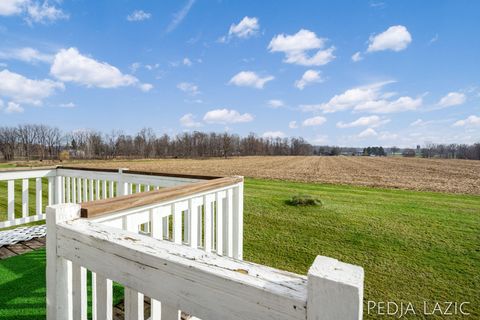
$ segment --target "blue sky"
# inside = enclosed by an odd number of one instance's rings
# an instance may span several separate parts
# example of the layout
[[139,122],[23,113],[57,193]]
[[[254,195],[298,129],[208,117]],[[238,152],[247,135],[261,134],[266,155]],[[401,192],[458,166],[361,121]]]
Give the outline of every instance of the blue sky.
[[251,132],[266,136],[302,136],[312,143],[351,146],[381,145],[413,146],[427,142],[450,143],[471,143],[480,140],[480,19],[480,1],[216,1],[196,0],[168,1],[87,1],[1,0],[0,5],[0,125],[13,125],[21,123],[43,123],[57,126],[64,130],[93,129],[108,132],[115,129],[131,134],[143,127],[151,127],[158,133],[176,134],[186,130],[225,131],[246,135]]

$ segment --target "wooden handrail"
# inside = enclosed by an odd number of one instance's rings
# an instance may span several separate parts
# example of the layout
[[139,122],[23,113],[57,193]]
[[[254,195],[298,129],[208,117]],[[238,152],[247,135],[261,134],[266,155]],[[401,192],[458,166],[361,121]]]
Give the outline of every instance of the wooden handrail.
[[120,196],[113,198],[99,200],[81,203],[81,217],[86,218],[98,217],[99,216],[117,211],[143,206],[175,199],[181,197],[191,195],[197,193],[232,185],[243,181],[243,176],[234,176],[230,177],[226,177],[213,179],[210,180],[183,185],[129,195]]
[[47,170],[53,170],[57,168],[56,166],[39,166],[37,167],[20,167],[4,168],[0,168],[0,172],[26,172],[30,171]]
[[[127,174],[134,174],[154,176],[174,177],[179,178],[199,179],[204,180],[210,180],[214,179],[221,178],[220,176],[200,175],[189,174],[171,173],[155,172],[149,171],[145,171],[129,170],[127,169],[122,171],[122,173]],[[86,167],[64,166],[57,166],[57,168],[62,169],[72,170],[87,171],[106,172],[117,173],[119,169],[107,168],[94,168]]]

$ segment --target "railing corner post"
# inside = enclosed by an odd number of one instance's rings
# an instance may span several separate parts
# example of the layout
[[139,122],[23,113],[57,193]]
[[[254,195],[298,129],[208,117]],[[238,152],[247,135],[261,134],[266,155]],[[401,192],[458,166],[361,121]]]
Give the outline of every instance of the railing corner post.
[[124,183],[123,176],[123,171],[125,171],[129,169],[127,168],[120,168],[119,167],[117,177],[118,175],[117,182],[117,196],[120,196],[128,194],[127,185],[125,181]]
[[233,237],[234,243],[233,254],[234,258],[238,259],[243,260],[243,203],[244,199],[243,197],[244,187],[243,176],[242,181],[238,183],[234,189],[233,198],[234,211],[233,232]]
[[342,319],[361,320],[363,316],[363,293],[364,271],[361,267],[341,262],[332,258],[321,256],[317,256],[314,262],[308,272],[307,297],[307,320],[316,320],[323,319],[327,320]]
[[60,204],[46,207],[46,221],[47,229],[46,254],[47,258],[46,277],[47,303],[47,320],[62,319],[68,320],[73,318],[72,309],[72,297],[71,293],[72,279],[71,262],[57,255],[57,224],[63,222],[75,219],[80,217],[80,205],[68,203],[70,204]]

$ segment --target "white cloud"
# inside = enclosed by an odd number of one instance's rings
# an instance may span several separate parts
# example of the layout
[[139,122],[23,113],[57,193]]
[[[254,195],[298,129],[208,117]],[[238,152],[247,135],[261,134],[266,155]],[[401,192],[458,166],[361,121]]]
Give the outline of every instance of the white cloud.
[[50,70],[50,73],[58,79],[65,82],[74,82],[88,87],[111,88],[136,85],[143,91],[149,91],[153,86],[149,84],[141,84],[137,78],[131,75],[124,74],[117,68],[105,62],[100,62],[87,56],[80,54],[76,48],[61,49],[56,55]]
[[267,138],[282,138],[286,137],[285,133],[284,133],[281,131],[268,131],[264,133],[263,133],[262,137]]
[[352,108],[357,105],[365,102],[374,100],[379,97],[379,90],[387,83],[382,82],[360,87],[358,87],[346,90],[344,93],[336,95],[330,99],[327,103],[323,103],[318,105],[305,105],[301,107],[303,111],[316,111],[320,110],[326,113],[328,113],[346,110]]
[[53,61],[53,55],[46,54],[42,53],[35,49],[29,47],[19,48],[1,51],[0,52],[0,59],[13,59],[31,63],[41,62],[50,63]]
[[192,63],[190,59],[186,57],[187,58],[184,58],[182,62],[184,64],[182,65],[191,66],[192,64]]
[[356,53],[352,55],[351,59],[353,60],[351,61],[357,62],[363,60],[363,56],[362,56],[361,52],[356,52]]
[[167,34],[168,33],[172,31],[177,28],[186,17],[191,9],[193,5],[195,2],[195,0],[187,0],[186,4],[182,7],[182,9],[173,15],[173,18],[166,30]]
[[132,22],[137,21],[143,21],[151,18],[151,14],[146,12],[142,10],[136,10],[127,16],[127,20]]
[[395,100],[388,100],[395,95],[390,92],[382,92],[382,88],[393,81],[385,81],[372,84],[365,86],[349,89],[342,93],[334,96],[327,102],[319,104],[307,105],[301,105],[300,109],[305,112],[323,111],[325,113],[330,113],[352,109],[359,112],[382,113],[381,114],[415,110],[421,106],[423,101],[421,97],[417,98],[413,98],[406,96],[401,97]]
[[418,119],[416,120],[411,123],[410,122],[410,126],[422,126],[426,124],[427,122],[421,119]]
[[387,100],[383,100],[367,101],[362,104],[355,106],[354,111],[366,111],[372,113],[383,113],[381,114],[400,112],[408,111],[412,111],[418,109],[422,105],[423,101],[422,97],[414,98],[404,96],[392,101]]
[[245,16],[237,25],[233,24],[231,25],[228,33],[228,37],[236,37],[246,39],[251,37],[257,34],[260,28],[260,26],[258,22],[258,18],[254,17],[251,18],[247,16]]
[[186,114],[180,118],[180,123],[182,126],[191,128],[194,127],[200,127],[203,125],[199,122],[195,121],[195,117],[193,114],[189,113],[187,114]]
[[153,64],[146,64],[145,67],[147,70],[151,71],[159,68],[161,66],[157,63]]
[[145,92],[149,92],[153,87],[153,85],[148,83],[142,83],[138,84],[138,86],[139,87],[141,91]]
[[202,104],[204,101],[202,99],[186,99],[183,101],[187,103],[191,103]]
[[337,122],[336,126],[339,128],[348,128],[364,126],[373,127],[377,127],[387,123],[391,121],[388,119],[383,119],[378,116],[374,115],[371,116],[361,117],[356,120],[349,123],[345,123],[341,121]]
[[25,103],[36,105],[42,105],[42,100],[52,95],[58,89],[62,90],[64,87],[63,83],[53,81],[48,79],[38,80],[29,79],[19,74],[11,72],[7,70],[0,71],[0,96],[6,97],[16,102]]
[[45,1],[41,4],[37,1],[29,1],[29,5],[27,7],[27,12],[28,16],[26,17],[26,21],[31,24],[34,22],[37,23],[47,23],[57,21],[55,20],[68,19],[69,15],[65,13],[60,9],[59,9]]
[[129,67],[130,70],[133,74],[137,72],[142,67],[149,71],[155,70],[159,68],[160,66],[161,65],[157,63],[153,64],[143,64],[139,62],[133,62]]
[[177,87],[178,89],[191,95],[196,95],[200,94],[200,92],[198,86],[192,83],[184,82],[182,82],[177,85]]
[[255,72],[249,71],[241,71],[230,79],[229,84],[233,84],[237,86],[254,87],[252,88],[262,89],[266,83],[274,79],[274,77],[272,76],[268,76],[262,77],[258,76]]
[[298,126],[297,121],[290,121],[288,126],[289,126],[290,129],[294,129],[298,128]]
[[130,69],[132,73],[134,73],[143,65],[139,62],[135,62],[131,64]]
[[12,113],[22,113],[24,112],[24,108],[22,108],[19,104],[12,102],[8,102],[7,107],[5,110],[5,113],[11,114]]
[[363,131],[359,133],[357,137],[360,138],[366,138],[371,137],[379,135],[378,134],[375,130],[371,128],[368,128]]
[[411,42],[412,38],[406,27],[401,25],[391,26],[385,31],[377,35],[370,37],[367,52],[383,51],[385,50],[400,51],[406,49]]
[[315,70],[307,70],[303,75],[301,79],[296,81],[295,83],[295,87],[296,87],[301,90],[302,90],[308,85],[314,83],[319,83],[325,81],[320,77],[320,72]]
[[325,117],[317,116],[315,117],[309,118],[305,120],[302,122],[302,126],[306,127],[311,126],[319,126],[325,123],[326,122],[326,118]]
[[453,125],[454,126],[480,126],[480,116],[471,115],[465,119],[456,121]]
[[253,121],[253,116],[248,113],[240,114],[237,110],[221,109],[218,109],[209,111],[204,115],[203,120],[208,123],[217,123],[221,124],[236,123],[240,123]]
[[0,15],[5,16],[17,15],[22,13],[25,9],[26,5],[29,1],[30,0],[4,0],[0,1]]
[[[288,63],[309,66],[318,66],[327,64],[335,58],[332,52],[336,49],[333,46],[324,50],[326,39],[318,38],[314,32],[302,29],[293,35],[280,34],[273,37],[268,47],[271,52],[283,52],[285,55],[284,63]],[[308,51],[319,49],[313,55],[309,55]]]
[[25,20],[30,24],[35,23],[46,23],[55,21],[61,19],[67,19],[70,17],[60,9],[52,5],[50,5],[48,1],[44,1],[40,5],[40,1],[28,0],[0,0],[0,16],[23,15]]
[[282,100],[276,99],[272,99],[267,102],[270,107],[275,109],[280,108],[284,106],[285,106],[285,104]]
[[65,103],[59,104],[59,107],[64,108],[74,108],[76,107],[75,103],[71,102],[67,102],[69,103]]
[[459,105],[463,104],[466,100],[466,95],[462,93],[458,92],[451,92],[449,93],[443,97],[442,97],[438,103],[439,106],[443,107],[447,107]]

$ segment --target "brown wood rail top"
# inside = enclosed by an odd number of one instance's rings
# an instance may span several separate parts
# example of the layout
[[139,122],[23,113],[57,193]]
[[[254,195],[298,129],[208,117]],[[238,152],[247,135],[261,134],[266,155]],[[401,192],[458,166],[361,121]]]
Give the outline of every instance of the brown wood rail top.
[[[121,171],[125,174],[133,174],[155,176],[173,177],[180,178],[197,179],[206,180],[210,180],[214,179],[221,178],[220,176],[200,175],[190,174],[172,173],[168,173],[147,171],[141,171],[124,169],[126,170]],[[60,169],[75,170],[84,171],[105,172],[118,173],[119,169],[107,168],[82,167],[69,166],[57,166],[56,168]]]
[[98,217],[105,214],[128,209],[176,199],[181,197],[190,195],[235,184],[243,181],[243,176],[233,176],[214,179],[177,186],[164,188],[157,190],[105,199],[81,203],[81,217],[86,218]]

